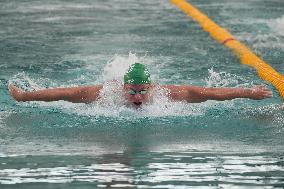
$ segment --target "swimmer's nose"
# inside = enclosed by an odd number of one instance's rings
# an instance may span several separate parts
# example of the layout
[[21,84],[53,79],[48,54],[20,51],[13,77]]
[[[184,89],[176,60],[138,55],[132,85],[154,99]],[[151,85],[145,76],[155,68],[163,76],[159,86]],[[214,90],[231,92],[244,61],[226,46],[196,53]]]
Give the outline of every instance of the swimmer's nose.
[[135,94],[135,96],[134,96],[136,100],[141,100],[142,99],[142,95],[138,93],[139,94]]

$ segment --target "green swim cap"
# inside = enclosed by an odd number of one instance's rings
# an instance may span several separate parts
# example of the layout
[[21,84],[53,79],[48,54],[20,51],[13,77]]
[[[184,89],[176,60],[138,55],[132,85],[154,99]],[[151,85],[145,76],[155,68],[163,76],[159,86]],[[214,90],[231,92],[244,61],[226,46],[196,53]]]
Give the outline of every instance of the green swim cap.
[[139,63],[135,63],[130,66],[128,70],[124,76],[124,84],[146,84],[151,83],[150,73],[144,65]]

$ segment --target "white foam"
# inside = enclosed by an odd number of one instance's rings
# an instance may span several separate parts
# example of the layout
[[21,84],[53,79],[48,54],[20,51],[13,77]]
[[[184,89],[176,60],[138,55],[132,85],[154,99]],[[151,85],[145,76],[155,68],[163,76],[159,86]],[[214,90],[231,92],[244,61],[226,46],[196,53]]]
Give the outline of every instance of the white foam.
[[259,48],[274,48],[278,49],[280,48],[284,48],[284,38],[283,40],[284,32],[283,34],[284,26],[284,15],[280,17],[275,19],[247,19],[243,20],[235,19],[231,21],[236,24],[248,25],[257,24],[265,26],[265,25],[269,27],[271,31],[261,30],[257,31],[257,33],[253,33],[243,32],[238,34],[237,38],[241,41],[246,41],[250,43],[255,51]]
[[271,29],[273,31],[279,35],[282,36],[284,36],[284,14],[282,17],[274,19],[268,21],[268,25]]
[[254,51],[257,51],[258,48],[276,48],[274,49],[284,48],[284,42],[282,38],[281,40],[281,35],[280,37],[277,33],[273,33],[265,34],[267,33],[251,34],[245,33],[241,35],[238,38],[241,40],[249,41],[252,45],[252,49],[253,47]]

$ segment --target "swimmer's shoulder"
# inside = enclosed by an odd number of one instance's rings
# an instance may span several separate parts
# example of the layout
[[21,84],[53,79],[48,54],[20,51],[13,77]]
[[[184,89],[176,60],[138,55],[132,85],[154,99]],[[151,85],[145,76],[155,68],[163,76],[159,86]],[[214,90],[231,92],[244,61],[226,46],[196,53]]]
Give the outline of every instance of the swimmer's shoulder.
[[184,85],[164,85],[161,87],[167,90],[167,96],[173,100],[183,101],[184,100],[188,102],[199,102],[201,101],[200,90],[203,88],[198,86]]
[[195,86],[187,85],[160,85],[160,87],[168,90],[171,92],[175,92],[188,91],[192,91],[196,88]]
[[181,97],[186,95],[185,92],[187,87],[183,86],[175,85],[160,85],[157,87],[165,91],[166,91],[166,95],[170,98],[174,100],[179,100]]

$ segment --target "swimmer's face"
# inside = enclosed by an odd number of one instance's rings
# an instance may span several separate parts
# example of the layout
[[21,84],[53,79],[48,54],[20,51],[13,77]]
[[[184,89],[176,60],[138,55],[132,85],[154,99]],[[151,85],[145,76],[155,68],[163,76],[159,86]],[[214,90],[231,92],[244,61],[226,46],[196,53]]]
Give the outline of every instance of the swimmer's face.
[[150,93],[151,88],[151,84],[124,84],[124,91],[126,99],[130,104],[136,106],[134,107],[138,107],[145,103],[149,102],[151,94]]

